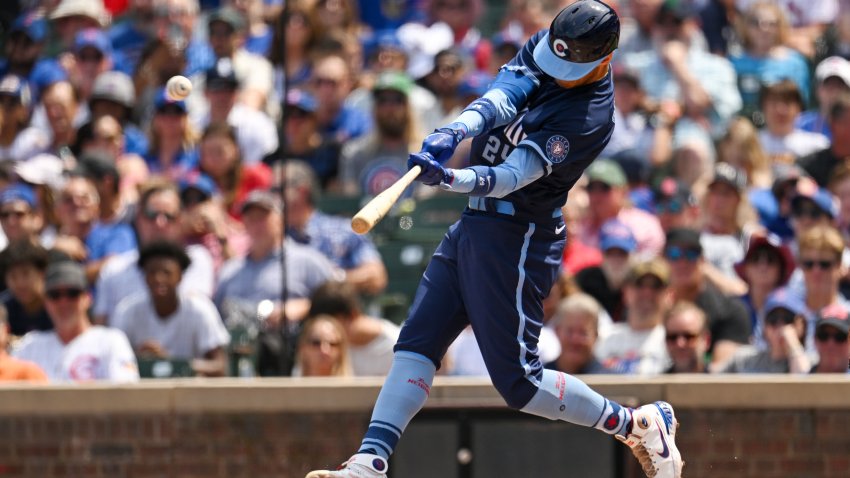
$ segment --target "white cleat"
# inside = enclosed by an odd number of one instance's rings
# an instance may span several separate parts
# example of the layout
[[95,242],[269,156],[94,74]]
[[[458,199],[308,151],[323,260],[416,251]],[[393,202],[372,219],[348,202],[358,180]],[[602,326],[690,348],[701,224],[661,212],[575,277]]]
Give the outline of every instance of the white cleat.
[[632,429],[627,438],[617,434],[616,438],[629,446],[641,465],[648,478],[681,478],[683,463],[680,453],[675,444],[675,436],[678,426],[678,422],[670,404],[662,401],[636,408],[632,414]]
[[380,456],[369,454],[355,454],[336,471],[322,470],[313,471],[307,474],[305,478],[387,478],[386,472],[388,468],[387,461]]

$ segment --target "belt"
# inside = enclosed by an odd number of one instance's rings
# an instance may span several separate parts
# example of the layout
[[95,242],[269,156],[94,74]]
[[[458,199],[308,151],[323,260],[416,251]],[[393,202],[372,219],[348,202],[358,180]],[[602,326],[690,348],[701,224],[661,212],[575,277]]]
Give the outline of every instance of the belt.
[[[488,197],[470,196],[468,204],[469,209],[486,212],[493,212],[510,216],[517,216],[516,210],[514,206],[511,202],[503,200]],[[542,214],[536,217],[549,218],[558,218],[562,216],[562,212],[561,208],[557,208],[552,211],[551,215],[547,216]]]

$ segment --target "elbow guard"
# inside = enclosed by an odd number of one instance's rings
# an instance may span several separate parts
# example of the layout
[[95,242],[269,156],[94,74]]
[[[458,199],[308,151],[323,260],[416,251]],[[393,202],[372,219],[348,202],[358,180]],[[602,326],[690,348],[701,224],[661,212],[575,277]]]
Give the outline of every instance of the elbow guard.
[[485,166],[474,166],[469,168],[469,169],[474,171],[476,175],[475,183],[472,190],[468,194],[472,196],[486,196],[491,192],[492,192],[496,184],[496,176],[493,168]]
[[485,131],[492,129],[496,122],[497,116],[497,108],[490,99],[484,98],[483,97],[477,99],[468,105],[463,111],[473,111],[479,113],[484,119],[484,125],[482,130]]

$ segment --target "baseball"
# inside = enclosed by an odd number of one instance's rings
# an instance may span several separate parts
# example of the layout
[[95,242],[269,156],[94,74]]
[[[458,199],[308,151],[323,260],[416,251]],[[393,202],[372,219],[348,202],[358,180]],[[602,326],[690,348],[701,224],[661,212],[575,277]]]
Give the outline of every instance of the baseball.
[[179,101],[184,100],[188,97],[192,90],[192,85],[190,80],[183,76],[174,76],[169,79],[166,84],[166,92],[169,98],[174,101]]

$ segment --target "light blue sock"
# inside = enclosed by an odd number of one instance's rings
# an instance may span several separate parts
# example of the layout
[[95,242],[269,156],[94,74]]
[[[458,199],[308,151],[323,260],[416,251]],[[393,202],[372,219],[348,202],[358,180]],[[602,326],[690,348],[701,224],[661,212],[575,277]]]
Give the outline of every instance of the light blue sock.
[[407,425],[414,416],[423,406],[429,395],[436,369],[432,361],[420,354],[403,351],[395,352],[393,363],[375,405],[370,423],[358,453],[366,453],[377,454],[388,460]]
[[631,421],[631,410],[605,398],[593,390],[580,380],[568,374],[551,370],[544,370],[542,379],[536,393],[521,411],[553,420],[561,420],[588,427],[593,427],[609,434],[615,434],[626,435]]

